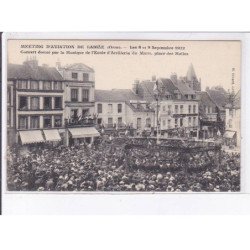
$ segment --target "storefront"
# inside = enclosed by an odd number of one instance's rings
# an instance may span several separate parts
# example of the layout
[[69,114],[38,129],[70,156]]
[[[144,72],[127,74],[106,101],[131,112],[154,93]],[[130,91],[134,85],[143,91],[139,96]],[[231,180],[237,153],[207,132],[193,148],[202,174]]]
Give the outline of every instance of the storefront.
[[98,131],[97,131],[95,127],[83,127],[79,128],[69,128],[69,144],[77,145],[83,143],[93,143],[95,137],[99,137],[100,135]]

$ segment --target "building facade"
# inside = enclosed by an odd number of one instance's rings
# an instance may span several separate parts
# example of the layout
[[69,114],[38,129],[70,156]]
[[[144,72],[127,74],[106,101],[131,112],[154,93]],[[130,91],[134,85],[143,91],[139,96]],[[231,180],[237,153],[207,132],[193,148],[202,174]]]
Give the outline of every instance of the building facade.
[[93,141],[94,137],[99,136],[98,132],[94,127],[94,121],[88,116],[86,122],[83,118],[90,114],[94,115],[94,71],[85,65],[81,64],[73,65],[63,68],[59,67],[49,67],[46,65],[39,66],[37,60],[33,58],[24,62],[22,65],[12,64],[8,65],[7,111],[8,133],[8,144],[12,145],[16,143],[21,144],[27,144],[45,142],[61,142],[67,145],[72,142],[88,139],[89,142]]
[[[170,79],[166,78],[160,78],[156,79],[154,75],[151,80],[147,80],[139,82],[135,81],[133,88],[135,94],[151,103],[154,108],[155,112],[155,117],[154,126],[156,129],[157,123],[157,116],[158,120],[159,127],[161,134],[167,137],[179,136],[194,137],[198,136],[199,123],[198,114],[198,100],[195,91],[190,88],[184,81],[183,79],[178,79],[176,74],[172,74]],[[159,93],[156,95],[154,90],[156,85]]]
[[126,89],[115,89],[111,90],[95,90],[95,108],[97,116],[97,123],[107,128],[117,127],[118,128],[123,128],[128,127],[140,130],[150,129],[153,124],[154,120],[154,109],[150,108],[148,103],[133,93],[132,90]]
[[63,67],[57,62],[57,68],[60,73],[65,81],[64,83],[65,85],[64,97],[65,99],[65,115],[66,119],[81,117],[85,117],[90,115],[93,116],[95,109],[94,101],[95,79],[95,73],[93,69],[84,64],[80,63],[69,65]]
[[233,93],[232,93],[228,103],[226,106],[226,129],[224,135],[225,143],[230,146],[235,146],[240,147],[241,139],[241,125],[240,121],[241,117],[241,96],[240,89],[235,96]]
[[35,142],[52,141],[56,141],[60,139],[59,130],[64,127],[64,111],[63,79],[59,72],[54,68],[46,66],[38,66],[38,62],[34,59],[24,61],[23,65],[11,64],[8,65],[8,117],[9,125],[8,129],[9,133],[9,144],[11,145],[18,142],[23,144],[27,144],[31,141]]

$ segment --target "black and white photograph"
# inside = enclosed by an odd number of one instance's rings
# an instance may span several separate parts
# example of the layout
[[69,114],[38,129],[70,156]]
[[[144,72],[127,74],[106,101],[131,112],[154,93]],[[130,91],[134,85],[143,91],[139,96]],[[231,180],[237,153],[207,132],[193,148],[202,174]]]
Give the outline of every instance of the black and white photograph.
[[146,193],[167,192],[241,192],[241,41],[235,40],[208,41],[134,40],[41,40],[9,39],[7,43],[6,120],[7,129],[6,156],[6,189],[7,193],[26,192],[106,192],[110,193],[127,192]]

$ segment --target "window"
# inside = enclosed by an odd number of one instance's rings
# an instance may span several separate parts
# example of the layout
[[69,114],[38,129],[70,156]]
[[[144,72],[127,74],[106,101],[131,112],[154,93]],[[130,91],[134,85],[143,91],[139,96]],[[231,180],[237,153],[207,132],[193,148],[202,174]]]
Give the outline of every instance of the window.
[[168,119],[168,127],[170,130],[171,126],[171,119]]
[[180,118],[180,127],[184,126],[183,125],[183,118]]
[[150,128],[151,126],[151,120],[148,116],[148,118],[146,118],[146,127]]
[[19,129],[27,129],[28,127],[27,128],[28,123],[27,125],[28,117],[26,116],[19,116]]
[[55,107],[53,108],[58,109],[62,109],[62,97],[55,97]]
[[175,118],[175,128],[178,127],[178,118]]
[[113,111],[113,105],[112,104],[108,104],[108,113],[112,113]]
[[84,117],[88,116],[89,112],[89,109],[83,109],[82,112],[82,117]]
[[122,117],[118,117],[118,125],[122,125]]
[[196,126],[196,117],[193,117],[193,126]]
[[196,105],[193,105],[193,113],[196,113]]
[[166,125],[166,120],[164,119],[162,119],[162,124],[164,128]]
[[89,74],[87,73],[83,73],[83,81],[89,81]]
[[102,113],[102,104],[97,104],[97,111],[98,113]]
[[62,82],[54,82],[54,89],[57,90],[62,90]]
[[72,73],[72,79],[78,79],[78,73]]
[[10,105],[11,101],[11,87],[8,87],[7,92],[7,103],[9,103]]
[[118,113],[122,113],[122,104],[118,104]]
[[232,119],[229,119],[229,128],[232,128]]
[[51,128],[52,126],[52,117],[50,116],[44,116],[44,128]]
[[78,109],[71,109],[71,118],[77,118],[78,116]]
[[229,115],[233,117],[233,109],[230,109],[229,111]]
[[28,82],[24,80],[20,80],[19,82],[18,80],[18,88],[21,89],[27,89],[28,87]]
[[39,97],[31,97],[31,109],[34,110],[38,110],[39,108]]
[[175,114],[178,114],[178,105],[175,105]]
[[62,116],[61,115],[58,115],[54,116],[54,127],[62,127]]
[[189,104],[188,109],[189,115],[191,112],[191,104],[190,106]]
[[82,92],[82,101],[84,102],[88,102],[89,100],[89,89],[83,89]]
[[180,113],[183,114],[183,105],[180,105]]
[[141,118],[137,118],[137,129],[141,129]]
[[108,126],[113,126],[113,118],[108,118]]
[[7,111],[7,125],[10,125],[11,123],[11,111],[9,108]]
[[47,110],[52,109],[52,97],[44,97],[44,109]]
[[168,105],[168,115],[171,115],[172,110],[172,106],[170,105]]
[[102,124],[102,118],[98,118],[97,121],[97,122],[99,125]]
[[71,89],[71,101],[75,102],[78,101],[78,89]]
[[39,124],[39,116],[31,116],[30,121],[30,128],[33,129],[38,129],[40,127]]
[[44,82],[43,83],[43,89],[46,90],[51,90],[52,89],[52,85],[51,82],[47,81],[46,81]]
[[27,110],[28,108],[28,98],[25,96],[20,96],[19,99],[19,109],[22,110]]
[[188,126],[191,126],[191,117],[188,117]]
[[30,89],[34,90],[38,90],[39,88],[39,82],[37,81],[31,81],[30,84]]
[[166,106],[164,104],[162,107],[162,111],[165,112],[166,110]]

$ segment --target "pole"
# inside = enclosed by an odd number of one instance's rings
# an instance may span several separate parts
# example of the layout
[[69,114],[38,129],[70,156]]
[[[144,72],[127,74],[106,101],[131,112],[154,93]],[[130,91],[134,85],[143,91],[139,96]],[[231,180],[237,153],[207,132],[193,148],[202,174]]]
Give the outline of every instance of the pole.
[[159,99],[157,95],[157,120],[156,118],[157,122],[156,120],[157,126],[157,142],[156,140],[157,144],[160,144],[159,137],[159,109],[158,104],[159,106]]

